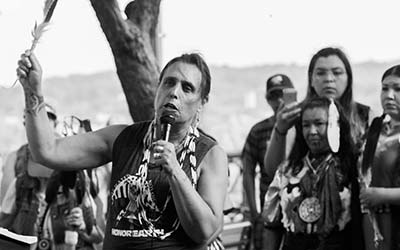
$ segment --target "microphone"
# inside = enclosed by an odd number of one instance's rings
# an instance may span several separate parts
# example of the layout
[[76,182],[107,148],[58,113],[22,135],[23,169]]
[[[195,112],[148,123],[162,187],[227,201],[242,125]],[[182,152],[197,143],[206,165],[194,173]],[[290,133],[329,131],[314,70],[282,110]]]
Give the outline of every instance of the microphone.
[[170,140],[169,139],[171,127],[172,125],[175,121],[175,117],[173,115],[169,114],[166,114],[161,116],[160,121],[163,126],[163,134],[162,139],[166,141]]

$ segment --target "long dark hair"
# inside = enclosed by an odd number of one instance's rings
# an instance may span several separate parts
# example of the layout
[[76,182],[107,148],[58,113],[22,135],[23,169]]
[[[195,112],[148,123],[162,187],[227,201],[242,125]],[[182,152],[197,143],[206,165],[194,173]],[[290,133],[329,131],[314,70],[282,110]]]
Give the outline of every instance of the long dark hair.
[[347,86],[344,92],[340,98],[338,98],[338,101],[343,108],[344,112],[353,128],[350,133],[355,141],[364,134],[366,125],[364,121],[362,121],[358,114],[356,105],[353,98],[353,75],[351,65],[349,60],[345,53],[341,49],[333,47],[327,47],[318,51],[312,58],[309,65],[308,70],[308,87],[306,99],[314,97],[318,95],[315,90],[312,86],[312,77],[316,62],[320,57],[337,56],[343,63],[346,71],[347,77]]
[[353,91],[352,93],[353,85],[353,75],[351,66],[349,61],[346,55],[341,49],[332,47],[327,47],[318,51],[312,58],[309,65],[308,70],[308,83],[307,98],[318,96],[315,90],[312,86],[312,77],[315,66],[317,60],[322,57],[337,56],[344,64],[348,80],[346,89],[342,95],[338,100],[342,107],[346,110],[350,110],[353,100]]
[[[304,138],[303,133],[302,118],[305,111],[310,109],[317,108],[322,108],[328,111],[331,102],[328,98],[324,97],[313,97],[315,98],[308,99],[302,104],[301,119],[298,120],[296,126],[296,135],[294,145],[288,158],[289,162],[287,170],[292,169],[295,174],[299,172],[303,166],[303,159],[309,151],[308,146]],[[340,167],[343,173],[350,175],[355,174],[350,172],[354,164],[355,154],[353,140],[348,136],[350,132],[350,124],[345,114],[343,109],[337,101],[335,101],[339,114],[340,138],[340,144],[338,152],[333,154],[340,159],[341,163]]]
[[[375,117],[371,125],[367,134],[367,138],[364,151],[363,152],[361,167],[362,172],[365,173],[372,163],[374,158],[378,140],[383,126],[383,122],[386,114],[383,114],[379,117]],[[392,76],[400,77],[400,65],[395,65],[386,70],[382,75],[381,82],[383,82],[387,77]],[[400,147],[399,150],[396,161],[396,166],[399,166],[400,162]],[[400,180],[397,180],[398,184],[400,184]]]
[[389,76],[393,76],[400,77],[400,65],[396,65],[394,66],[393,66],[385,71],[382,77],[381,81],[383,82],[385,78]]

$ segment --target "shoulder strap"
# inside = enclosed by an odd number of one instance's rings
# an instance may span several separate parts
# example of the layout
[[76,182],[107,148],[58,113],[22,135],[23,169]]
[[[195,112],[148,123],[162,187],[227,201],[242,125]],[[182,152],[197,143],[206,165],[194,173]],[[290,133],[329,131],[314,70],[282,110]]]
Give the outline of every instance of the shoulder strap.
[[[117,137],[114,142],[113,149],[112,157],[113,161],[113,167],[117,162],[120,166],[121,163],[126,163],[133,150],[137,147],[138,143],[141,143],[147,131],[147,129],[150,123],[149,120],[145,122],[141,122],[133,124],[125,128]],[[124,153],[128,153],[124,155],[129,157],[123,157]]]
[[202,130],[199,130],[200,134],[199,132],[200,136],[197,138],[196,145],[196,150],[195,154],[197,161],[197,168],[207,153],[213,146],[217,144],[217,142],[213,137],[206,133]]
[[49,207],[49,203],[47,203],[45,209],[45,210],[39,224],[37,231],[38,240],[40,241],[43,237],[43,232],[44,224],[50,205]]

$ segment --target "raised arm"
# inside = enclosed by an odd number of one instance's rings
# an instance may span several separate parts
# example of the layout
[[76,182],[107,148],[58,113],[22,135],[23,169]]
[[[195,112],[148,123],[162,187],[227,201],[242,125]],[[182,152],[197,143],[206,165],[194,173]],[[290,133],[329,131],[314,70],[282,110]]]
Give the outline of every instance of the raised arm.
[[116,137],[122,130],[125,126],[112,126],[94,132],[63,138],[56,138],[50,126],[46,112],[44,108],[44,99],[42,89],[42,69],[37,59],[34,54],[28,51],[22,55],[18,63],[17,74],[24,90],[25,98],[25,119],[27,136],[31,152],[34,160],[43,165],[56,169],[80,169],[99,166],[111,161],[112,145]]
[[284,161],[286,157],[285,153],[286,143],[286,132],[279,132],[275,131],[277,130],[276,124],[271,135],[271,137],[264,159],[264,166],[266,169],[266,171],[268,179],[268,185],[271,183],[275,172],[280,163]]
[[273,131],[271,137],[264,159],[264,165],[268,178],[268,185],[272,182],[275,172],[278,167],[287,157],[286,152],[287,135],[288,131],[294,124],[296,120],[300,117],[301,109],[298,103],[293,103],[285,105],[282,104],[279,108],[276,115],[276,123]]

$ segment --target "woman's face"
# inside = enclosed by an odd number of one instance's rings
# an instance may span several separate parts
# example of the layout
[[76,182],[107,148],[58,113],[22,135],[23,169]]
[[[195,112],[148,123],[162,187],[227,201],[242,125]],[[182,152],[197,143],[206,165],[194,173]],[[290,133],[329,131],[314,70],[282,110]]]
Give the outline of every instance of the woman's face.
[[382,82],[381,97],[381,104],[383,109],[385,113],[389,115],[394,119],[398,121],[400,120],[400,77],[392,75],[388,75]]
[[194,65],[181,62],[176,62],[169,66],[165,71],[157,90],[155,100],[155,108],[158,120],[163,114],[172,114],[175,118],[175,123],[191,123],[195,114],[201,110],[203,105],[201,97],[201,84],[202,76],[200,70]]
[[311,153],[314,154],[323,153],[329,151],[330,149],[327,138],[327,133],[328,117],[327,110],[323,108],[316,107],[316,108],[307,109],[303,112],[302,121],[303,132],[303,136],[306,142]]
[[321,57],[316,60],[315,66],[312,73],[311,85],[316,92],[318,96],[331,98],[336,99],[340,98],[346,90],[348,83],[348,76],[343,62],[337,55],[331,55],[327,57]]

